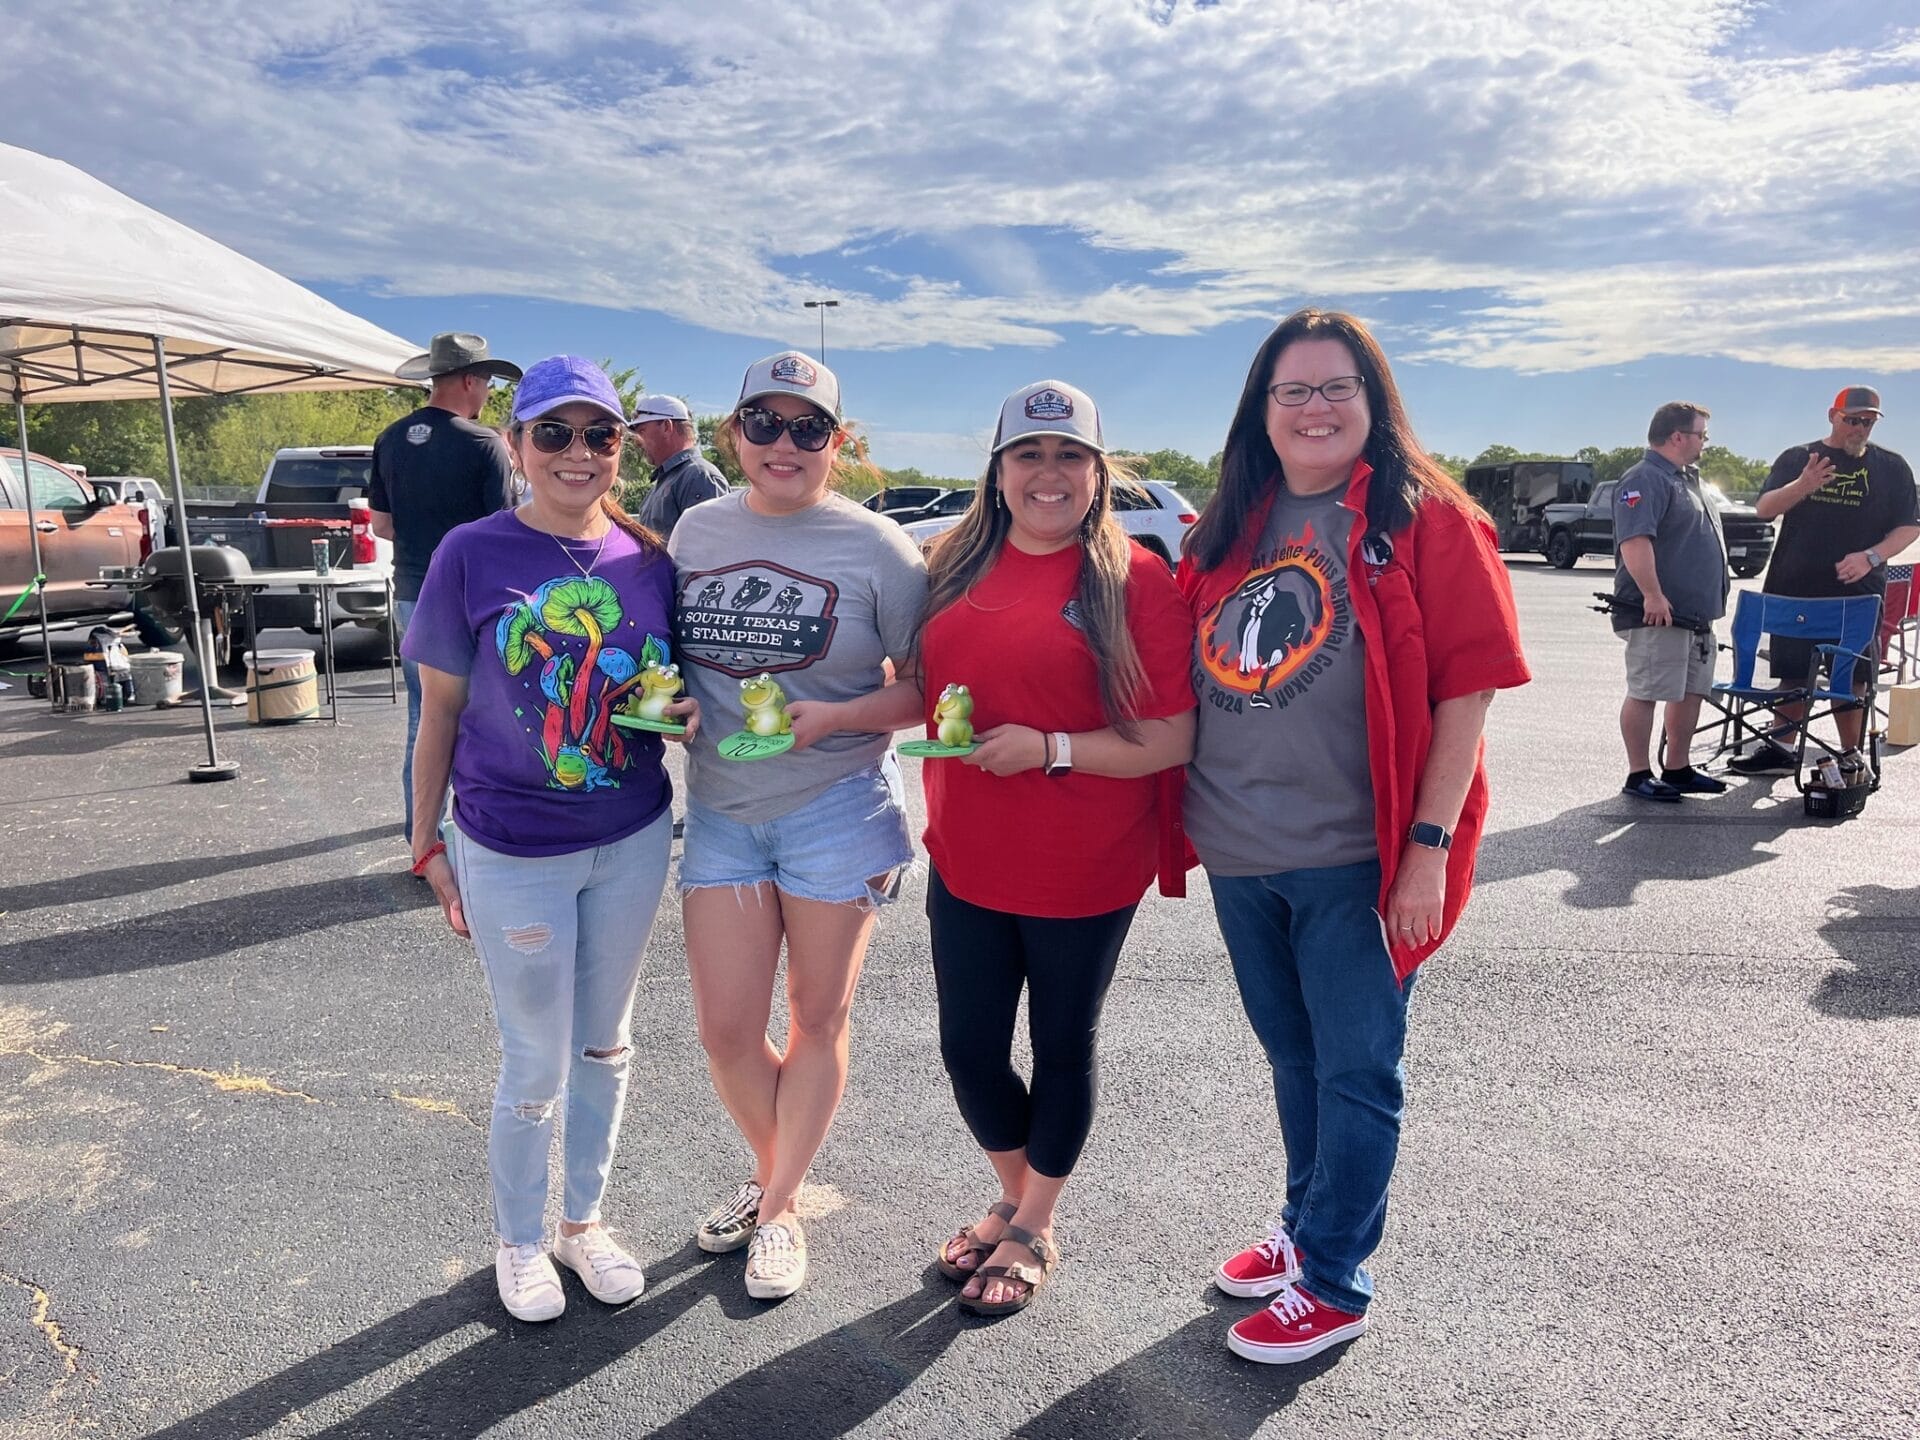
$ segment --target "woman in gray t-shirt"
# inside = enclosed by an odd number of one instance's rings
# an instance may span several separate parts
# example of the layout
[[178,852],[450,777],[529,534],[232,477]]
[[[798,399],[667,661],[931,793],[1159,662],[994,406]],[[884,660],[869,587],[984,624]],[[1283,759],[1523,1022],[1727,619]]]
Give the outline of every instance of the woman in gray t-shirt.
[[[803,1179],[830,1126],[847,1078],[849,1009],[877,908],[891,900],[912,852],[897,769],[885,734],[828,732],[831,704],[878,691],[911,648],[926,598],[925,562],[898,525],[853,503],[830,488],[847,432],[840,419],[839,383],[830,370],[796,351],[751,365],[720,442],[734,449],[749,485],[685,513],[670,539],[677,575],[676,656],[704,719],[689,748],[689,799],[680,876],[687,952],[700,1035],[717,1092],[754,1154],[753,1174],[700,1225],[696,1241],[710,1253],[750,1246],[745,1286],[755,1298],[779,1298],[797,1291],[807,1275],[807,1246],[795,1210]],[[766,1033],[782,941],[787,949],[788,1040],[784,1055]],[[736,758],[743,750],[778,749],[789,723],[792,748],[758,760]],[[750,729],[772,744],[726,745],[729,736]],[[786,722],[765,702],[776,685],[788,702]]]

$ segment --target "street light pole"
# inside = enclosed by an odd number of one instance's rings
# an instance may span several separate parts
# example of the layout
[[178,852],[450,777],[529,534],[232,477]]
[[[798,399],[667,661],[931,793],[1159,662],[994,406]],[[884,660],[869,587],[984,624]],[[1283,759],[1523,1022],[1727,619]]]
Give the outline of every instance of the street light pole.
[[803,308],[818,309],[820,330],[819,351],[820,364],[825,365],[825,309],[839,307],[840,301],[830,299],[814,299],[803,302]]

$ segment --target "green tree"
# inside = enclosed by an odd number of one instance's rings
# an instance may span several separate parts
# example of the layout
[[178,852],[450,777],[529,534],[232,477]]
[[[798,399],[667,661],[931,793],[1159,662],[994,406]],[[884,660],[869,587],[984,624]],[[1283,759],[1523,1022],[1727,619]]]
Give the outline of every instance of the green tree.
[[1703,479],[1719,486],[1730,498],[1749,499],[1758,493],[1772,467],[1768,461],[1741,456],[1722,445],[1710,445],[1703,451],[1699,464]]
[[1630,468],[1644,457],[1644,446],[1631,445],[1605,450],[1590,445],[1577,450],[1572,458],[1587,463],[1593,467],[1596,485],[1617,480]]

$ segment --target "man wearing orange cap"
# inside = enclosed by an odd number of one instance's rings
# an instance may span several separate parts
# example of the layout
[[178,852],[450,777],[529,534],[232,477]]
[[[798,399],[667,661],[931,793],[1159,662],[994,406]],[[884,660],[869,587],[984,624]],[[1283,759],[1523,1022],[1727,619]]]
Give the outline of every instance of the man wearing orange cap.
[[[1920,512],[1912,469],[1900,455],[1870,443],[1869,437],[1882,414],[1880,394],[1871,386],[1853,385],[1838,392],[1829,411],[1830,436],[1789,449],[1777,459],[1755,507],[1762,519],[1780,519],[1780,532],[1763,585],[1765,593],[1809,597],[1884,594],[1886,562],[1920,537]],[[1733,771],[1754,775],[1791,771],[1796,767],[1791,742],[1807,711],[1805,703],[1779,705],[1773,737],[1730,763]],[[1812,642],[1776,636],[1768,639],[1772,678],[1789,686],[1805,681]],[[1850,778],[1868,768],[1859,750],[1865,716],[1856,706],[1835,715],[1844,750],[1839,766]]]

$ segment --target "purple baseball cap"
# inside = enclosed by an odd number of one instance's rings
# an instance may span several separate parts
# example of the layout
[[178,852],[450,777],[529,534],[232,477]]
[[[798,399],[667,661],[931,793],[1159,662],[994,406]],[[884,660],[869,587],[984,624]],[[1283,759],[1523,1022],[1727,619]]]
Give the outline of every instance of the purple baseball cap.
[[541,360],[527,369],[515,392],[512,420],[518,424],[533,420],[569,403],[585,403],[600,409],[616,422],[625,423],[626,417],[620,397],[608,375],[599,365],[578,356],[558,355]]

